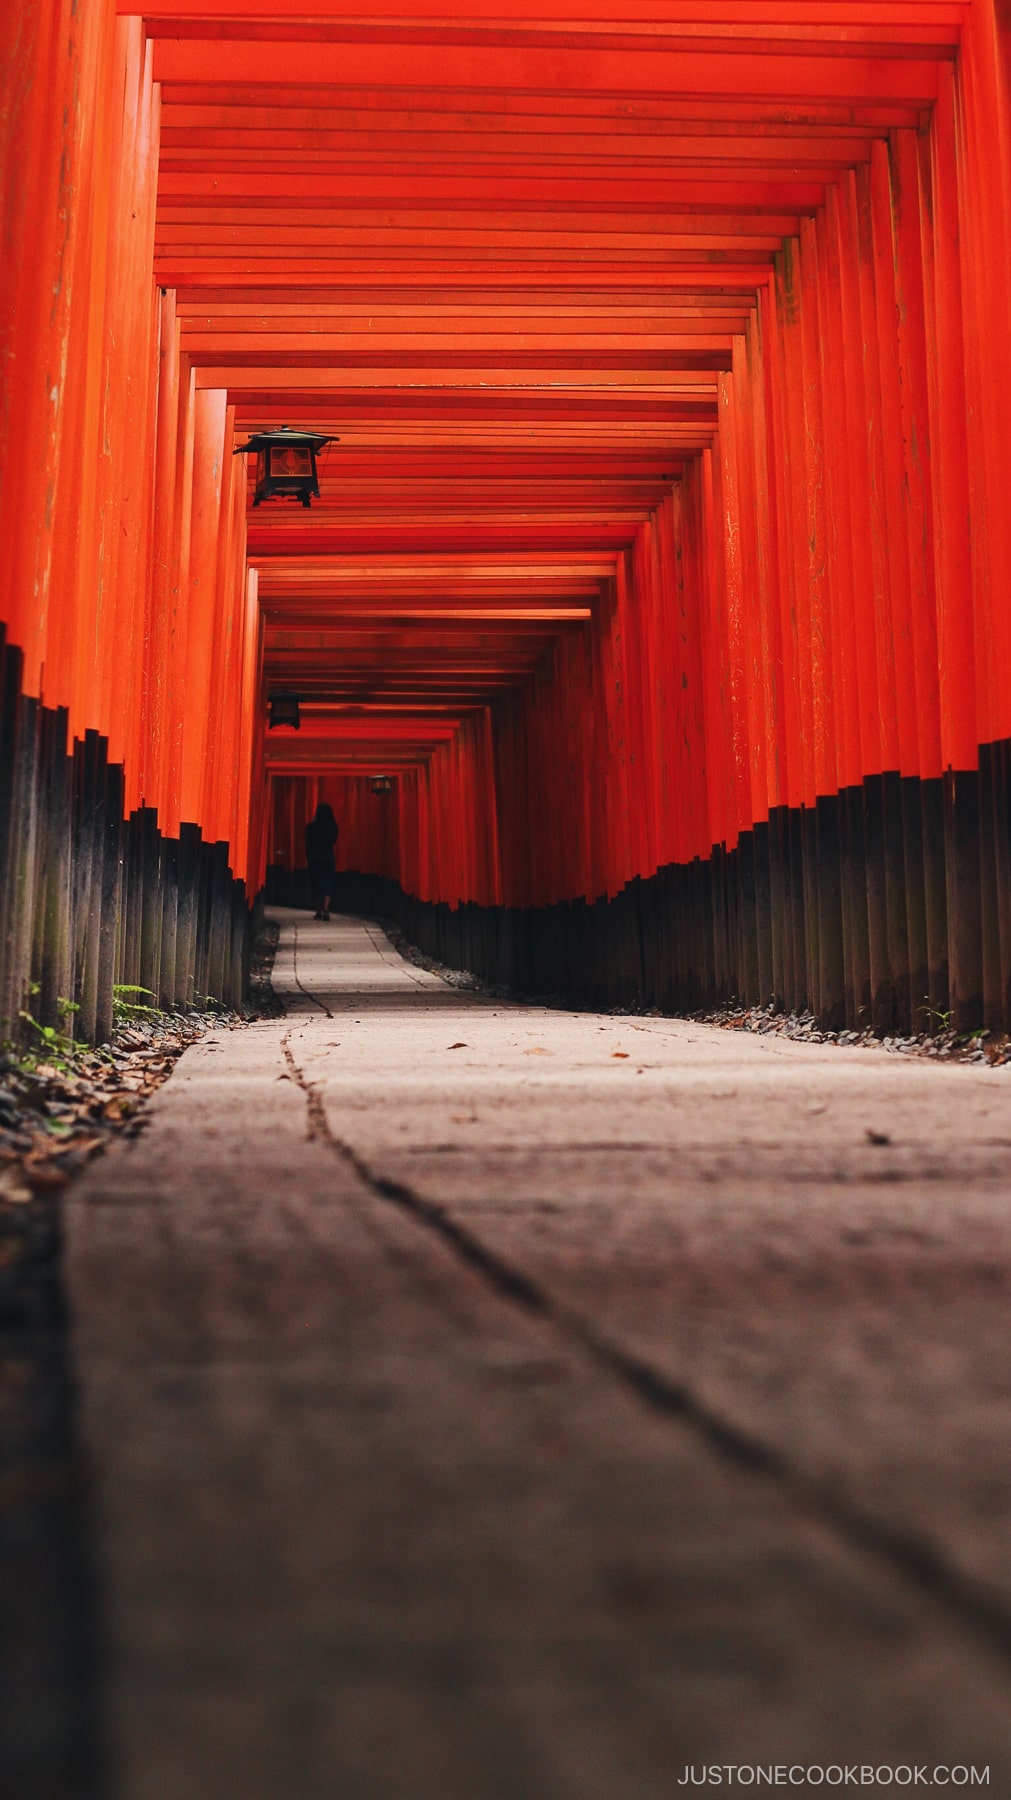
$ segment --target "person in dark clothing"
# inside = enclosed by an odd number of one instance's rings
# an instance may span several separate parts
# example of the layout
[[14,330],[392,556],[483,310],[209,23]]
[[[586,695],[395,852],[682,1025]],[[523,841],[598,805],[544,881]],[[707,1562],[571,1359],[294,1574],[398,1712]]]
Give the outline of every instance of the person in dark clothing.
[[335,884],[335,852],[339,828],[331,807],[325,802],[320,802],[313,818],[305,827],[305,848],[309,879],[310,901],[315,907],[314,919],[330,920],[330,904]]

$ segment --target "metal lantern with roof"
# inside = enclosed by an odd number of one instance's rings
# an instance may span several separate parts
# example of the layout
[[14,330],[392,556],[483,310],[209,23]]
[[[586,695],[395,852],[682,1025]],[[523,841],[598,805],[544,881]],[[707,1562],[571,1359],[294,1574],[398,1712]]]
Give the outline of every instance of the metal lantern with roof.
[[256,480],[253,505],[258,506],[264,499],[287,498],[297,500],[305,507],[310,506],[312,496],[320,497],[317,463],[317,455],[325,445],[339,440],[328,436],[293,430],[286,426],[272,431],[255,433],[246,444],[236,447],[234,454],[256,453]]

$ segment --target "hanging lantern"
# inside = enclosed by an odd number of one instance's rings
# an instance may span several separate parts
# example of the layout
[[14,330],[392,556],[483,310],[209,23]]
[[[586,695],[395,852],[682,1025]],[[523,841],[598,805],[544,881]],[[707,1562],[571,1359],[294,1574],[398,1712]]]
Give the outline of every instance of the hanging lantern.
[[317,454],[326,444],[339,440],[326,436],[283,428],[254,434],[245,445],[236,447],[234,454],[256,453],[256,480],[253,505],[258,506],[262,500],[280,497],[298,500],[307,508],[311,503],[311,497],[320,495],[317,465]]
[[269,696],[269,727],[287,726],[296,730],[300,730],[300,696],[289,693],[275,693]]
[[371,782],[371,792],[375,795],[389,795],[392,791],[392,781],[388,776],[383,775],[372,778]]

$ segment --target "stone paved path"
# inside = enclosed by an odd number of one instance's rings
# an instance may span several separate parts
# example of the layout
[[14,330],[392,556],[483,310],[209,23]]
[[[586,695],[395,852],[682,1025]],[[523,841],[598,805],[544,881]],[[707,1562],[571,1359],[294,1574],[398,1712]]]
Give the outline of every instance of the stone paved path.
[[670,1800],[688,1763],[990,1765],[989,1793],[1011,1795],[1011,1215],[1011,1073],[731,1033],[680,1021],[571,1014],[474,998],[403,962],[375,926],[286,914],[274,980],[289,1016],[206,1039],[186,1053],[137,1143],[111,1152],[76,1191],[67,1219],[69,1284],[109,1642],[105,1678],[115,1800]]

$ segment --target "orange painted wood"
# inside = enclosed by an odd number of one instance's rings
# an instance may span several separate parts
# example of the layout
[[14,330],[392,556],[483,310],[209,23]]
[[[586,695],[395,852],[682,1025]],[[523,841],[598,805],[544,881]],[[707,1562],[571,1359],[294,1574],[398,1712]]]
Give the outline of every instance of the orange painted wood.
[[[979,744],[1011,733],[1011,510],[1005,500],[1011,449],[1011,66],[1005,1],[643,0],[632,18],[612,0],[479,0],[458,18],[432,0],[381,0],[360,20],[325,0],[293,19],[268,0],[82,0],[75,10],[24,0],[7,51],[1,344],[10,395],[0,422],[3,617],[26,653],[29,689],[71,707],[73,730],[103,729],[126,767],[128,803],[155,805],[166,829],[188,818],[229,843],[234,866],[259,881],[270,828],[291,853],[302,803],[327,790],[341,800],[363,858],[427,898],[530,901],[614,892],[633,875],[731,843],[774,806],[805,804],[886,768],[929,776],[974,767]],[[331,433],[318,504],[250,508],[249,474],[233,441],[282,420]],[[265,693],[280,681],[308,695],[302,734],[265,730]],[[363,778],[395,768],[395,805],[376,811]]]

